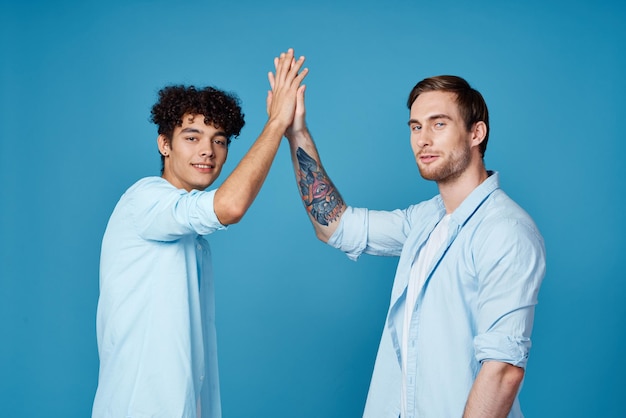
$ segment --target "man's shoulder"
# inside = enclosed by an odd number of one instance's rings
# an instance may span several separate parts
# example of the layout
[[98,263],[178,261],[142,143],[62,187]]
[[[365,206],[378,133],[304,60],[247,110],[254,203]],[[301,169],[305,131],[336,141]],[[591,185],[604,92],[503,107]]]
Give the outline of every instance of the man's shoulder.
[[171,184],[160,177],[153,176],[151,177],[145,177],[140,179],[130,186],[126,190],[121,196],[118,201],[112,214],[114,215],[119,212],[123,212],[140,202],[157,199],[159,201],[159,189],[165,191],[172,188]]
[[155,188],[172,187],[170,183],[166,180],[161,177],[155,176],[148,176],[138,180],[128,188],[125,194],[127,194],[147,189]]
[[487,200],[487,217],[500,218],[517,219],[521,221],[527,221],[534,223],[531,217],[524,208],[513,199],[502,189],[497,189],[491,194]]
[[501,189],[497,189],[490,195],[482,209],[478,228],[489,235],[498,234],[502,234],[514,237],[527,236],[542,240],[540,232],[534,221],[527,211]]
[[484,184],[484,188],[483,192],[487,195],[482,207],[483,211],[482,215],[493,220],[515,220],[528,223],[534,226],[534,222],[528,213],[500,187],[499,173],[496,171],[489,171],[491,174],[488,179]]
[[153,199],[160,194],[171,192],[177,189],[168,182],[168,181],[160,177],[154,176],[141,178],[128,188],[121,197],[119,201],[133,200],[147,198]]

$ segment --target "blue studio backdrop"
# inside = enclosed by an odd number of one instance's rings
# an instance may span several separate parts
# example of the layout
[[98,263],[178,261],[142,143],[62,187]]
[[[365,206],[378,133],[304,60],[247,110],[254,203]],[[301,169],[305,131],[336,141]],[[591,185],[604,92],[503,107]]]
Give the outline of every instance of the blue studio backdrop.
[[[111,211],[124,190],[141,177],[160,173],[155,127],[148,120],[158,89],[172,83],[211,85],[234,92],[241,98],[247,122],[239,138],[233,141],[223,180],[259,134],[266,118],[265,99],[273,57],[289,47],[307,58],[307,118],[327,170],[349,205],[383,209],[401,208],[432,196],[437,188],[420,178],[410,150],[406,98],[413,85],[424,77],[442,74],[462,75],[483,93],[490,108],[492,128],[486,158],[488,168],[500,171],[502,187],[532,215],[547,241],[548,269],[537,307],[532,349],[521,399],[526,417],[624,417],[626,318],[626,275],[618,262],[625,246],[624,123],[626,84],[626,10],[623,2],[567,1],[511,1],[435,2],[399,0],[346,2],[188,0],[178,1],[66,1],[4,0],[0,7],[0,238],[0,417],[89,417],[97,381],[98,363],[95,330],[100,242]],[[216,273],[217,325],[224,416],[229,418],[358,417],[362,411],[389,298],[396,259],[364,256],[356,263],[316,240],[297,193],[287,146],[284,142],[259,197],[241,223],[210,236]]]

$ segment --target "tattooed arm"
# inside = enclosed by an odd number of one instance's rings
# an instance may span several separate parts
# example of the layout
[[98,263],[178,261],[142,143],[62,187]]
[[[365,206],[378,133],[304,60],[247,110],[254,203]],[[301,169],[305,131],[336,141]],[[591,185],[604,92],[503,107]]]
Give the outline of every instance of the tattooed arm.
[[304,88],[298,91],[294,121],[285,134],[289,141],[291,153],[298,189],[306,210],[313,225],[317,236],[322,242],[327,242],[338,226],[341,217],[346,208],[346,204],[323,168],[316,146],[306,126],[305,116],[304,93]]
[[321,164],[317,150],[308,130],[304,130],[288,136],[298,189],[306,210],[313,225],[317,236],[320,240],[327,242],[336,229],[340,219],[346,207],[345,203]]

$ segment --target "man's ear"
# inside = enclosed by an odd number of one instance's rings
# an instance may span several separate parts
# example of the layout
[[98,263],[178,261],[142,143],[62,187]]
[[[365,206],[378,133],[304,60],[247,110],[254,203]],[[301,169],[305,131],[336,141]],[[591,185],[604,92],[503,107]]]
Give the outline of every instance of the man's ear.
[[477,146],[481,144],[485,138],[487,134],[487,128],[486,124],[482,121],[480,121],[475,123],[472,129],[472,146]]
[[160,134],[157,139],[157,140],[159,151],[162,155],[166,157],[168,156],[171,149],[171,145],[170,141],[165,135],[161,134]]

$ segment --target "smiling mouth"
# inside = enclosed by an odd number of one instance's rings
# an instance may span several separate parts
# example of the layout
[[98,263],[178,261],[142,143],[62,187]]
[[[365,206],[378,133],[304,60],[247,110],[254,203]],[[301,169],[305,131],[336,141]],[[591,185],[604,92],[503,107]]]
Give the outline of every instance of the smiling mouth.
[[211,169],[215,167],[213,165],[203,164],[192,164],[195,168],[204,169]]

